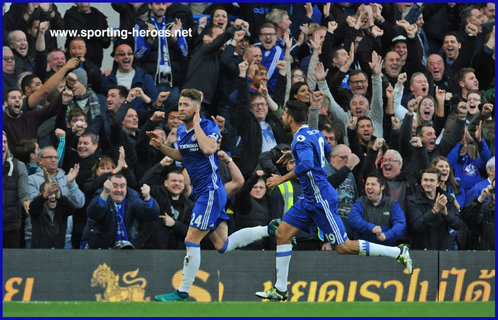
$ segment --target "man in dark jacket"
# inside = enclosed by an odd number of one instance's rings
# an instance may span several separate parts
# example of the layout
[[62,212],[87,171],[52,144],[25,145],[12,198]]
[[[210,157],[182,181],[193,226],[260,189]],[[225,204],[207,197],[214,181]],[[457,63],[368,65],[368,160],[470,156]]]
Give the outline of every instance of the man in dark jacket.
[[[63,19],[67,30],[90,31],[100,31],[108,29],[107,17],[97,9],[90,6],[90,3],[76,3],[76,5],[67,10]],[[110,36],[103,34],[105,35],[91,37],[87,41],[87,51],[86,58],[90,60],[99,68],[102,66],[103,54],[103,49],[108,48],[111,42]],[[65,48],[69,48],[69,44],[72,38],[67,36]]]
[[127,188],[127,180],[123,175],[118,173],[110,177],[104,184],[102,192],[90,202],[87,212],[89,218],[84,233],[85,239],[87,239],[89,248],[118,248],[133,247],[133,243],[136,237],[136,233],[135,224],[136,220],[143,221],[157,219],[159,212],[159,207],[157,203],[150,195],[150,187],[145,184],[141,187],[143,201],[137,192],[131,189]]
[[[173,169],[167,173],[166,178],[163,183],[155,185],[151,185],[151,193],[158,201],[160,212],[158,219],[144,222],[139,228],[139,234],[136,244],[137,248],[152,249],[185,249],[184,241],[194,204],[191,200],[184,195],[185,184],[184,177],[179,169]],[[139,183],[152,183],[156,175],[160,175],[168,162],[166,157],[147,172]]]
[[452,200],[452,196],[441,189],[437,187],[440,180],[440,174],[438,170],[430,168],[422,171],[421,184],[422,189],[415,193],[408,201],[406,216],[407,216],[407,225],[411,244],[413,249],[442,250],[451,250],[453,247],[453,238],[448,229],[460,230],[462,223],[462,219]]
[[234,26],[230,26],[223,32],[222,28],[216,25],[212,25],[206,28],[203,38],[203,42],[196,47],[188,68],[187,75],[184,83],[183,88],[191,88],[199,90],[203,92],[203,98],[201,110],[201,117],[208,118],[210,114],[215,115],[214,104],[215,95],[218,87],[220,68],[220,57],[222,53],[220,49],[224,46],[226,42],[234,36],[234,28],[238,28],[242,26],[243,20],[237,19]]
[[271,114],[268,113],[268,106],[264,97],[258,93],[254,94],[249,97],[249,87],[247,83],[246,75],[248,67],[247,60],[239,64],[238,92],[236,110],[237,117],[236,119],[237,128],[242,140],[242,150],[240,159],[238,165],[246,180],[252,175],[258,161],[260,154],[270,150],[278,144],[284,142],[282,123]]
[[32,228],[31,248],[54,248],[61,249],[65,247],[66,229],[68,218],[76,208],[68,198],[61,196],[61,192],[57,182],[45,183],[40,186],[40,194],[33,199],[30,205],[30,212]]
[[[95,164],[102,156],[99,147],[98,137],[94,132],[87,131],[79,137],[76,151],[70,160],[70,164],[65,166],[67,171],[77,163],[79,164],[79,172],[75,180],[78,185],[86,193],[87,191],[83,189],[84,184],[92,175],[92,169]],[[87,220],[86,210],[91,198],[86,198],[84,206],[74,211],[73,218],[72,243],[73,248],[79,248],[83,231]]]
[[[79,67],[86,71],[88,79],[88,86],[91,87],[94,91],[99,92],[102,75],[99,67],[90,60],[88,59],[81,59],[84,60]],[[76,38],[72,39],[69,43],[69,47],[67,49],[67,59],[77,57],[86,58],[87,54],[87,47],[86,40],[82,38]]]
[[386,179],[386,195],[397,201],[400,205],[403,212],[406,212],[407,201],[408,197],[414,193],[416,184],[417,184],[416,180],[406,169],[402,170],[403,164],[403,159],[400,153],[397,150],[389,149],[384,153],[383,157],[381,169],[383,177]]
[[21,236],[24,232],[21,232],[22,219],[21,204],[23,204],[25,209],[28,211],[30,199],[28,184],[28,176],[26,166],[21,162],[13,158],[8,149],[8,140],[5,132],[3,132],[3,174],[2,193],[3,203],[2,207],[3,235],[3,248],[21,248]]
[[[431,160],[435,157],[441,155],[446,156],[460,140],[464,133],[466,117],[468,110],[468,104],[464,103],[458,105],[458,118],[450,134],[443,137],[440,143],[436,146],[436,134],[435,129],[431,123],[426,123],[416,128],[416,136],[412,138],[413,108],[410,104],[400,129],[400,142],[401,154],[406,161],[406,167],[410,169],[410,173],[417,175],[419,169],[427,168]],[[421,151],[423,154],[419,155]]]
[[[467,225],[478,237],[477,243],[471,243],[472,247],[467,248],[471,250],[495,250],[495,183],[493,180],[492,184],[482,190],[480,195],[464,207],[462,214],[463,220]],[[486,203],[486,198],[490,198],[490,201]]]

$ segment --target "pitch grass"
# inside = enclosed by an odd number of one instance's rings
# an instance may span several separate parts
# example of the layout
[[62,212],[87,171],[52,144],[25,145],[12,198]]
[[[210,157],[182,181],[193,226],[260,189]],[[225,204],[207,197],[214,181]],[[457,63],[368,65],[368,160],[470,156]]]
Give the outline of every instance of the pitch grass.
[[403,302],[346,302],[314,303],[298,302],[292,303],[270,302],[214,302],[208,303],[186,302],[119,302],[113,303],[99,302],[48,301],[46,302],[3,302],[3,317],[27,317],[31,316],[40,317],[273,317],[397,317],[495,317],[495,302]]

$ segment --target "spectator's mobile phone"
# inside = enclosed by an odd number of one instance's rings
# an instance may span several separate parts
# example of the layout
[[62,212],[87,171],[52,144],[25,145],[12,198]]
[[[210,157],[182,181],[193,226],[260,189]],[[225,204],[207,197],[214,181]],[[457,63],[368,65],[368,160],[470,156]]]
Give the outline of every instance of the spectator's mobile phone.
[[495,187],[493,187],[490,189],[490,193],[495,193]]

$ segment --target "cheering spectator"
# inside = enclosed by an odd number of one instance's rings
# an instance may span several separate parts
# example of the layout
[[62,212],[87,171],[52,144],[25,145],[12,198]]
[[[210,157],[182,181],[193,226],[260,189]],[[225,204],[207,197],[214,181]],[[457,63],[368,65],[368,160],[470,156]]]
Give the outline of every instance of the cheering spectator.
[[[77,3],[66,12],[64,18],[65,28],[69,30],[75,30],[79,31],[86,30],[99,31],[108,29],[107,18],[104,14],[97,9],[90,6],[90,3]],[[102,66],[103,56],[103,49],[109,47],[111,38],[107,36],[104,35],[100,36],[96,36],[89,39],[86,44],[87,46],[86,58],[91,61],[99,68]],[[72,37],[67,37],[65,47],[69,49]]]

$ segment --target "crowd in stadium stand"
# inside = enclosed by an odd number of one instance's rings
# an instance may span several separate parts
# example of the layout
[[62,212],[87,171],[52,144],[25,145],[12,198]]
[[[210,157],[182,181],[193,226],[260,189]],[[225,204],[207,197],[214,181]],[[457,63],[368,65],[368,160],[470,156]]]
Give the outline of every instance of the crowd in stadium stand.
[[[268,224],[273,218],[281,218],[302,193],[299,183],[293,180],[274,186],[266,180],[275,175],[284,175],[295,167],[292,160],[278,161],[291,147],[292,137],[281,121],[285,103],[296,99],[309,106],[308,126],[321,131],[333,150],[325,165],[329,181],[339,195],[339,212],[350,239],[362,239],[387,245],[408,244],[411,249],[446,250],[494,250],[495,178],[495,3],[111,3],[113,10],[103,13],[89,3],[77,3],[64,13],[53,3],[12,3],[3,14],[3,248],[100,248],[185,249],[184,241],[196,196],[181,162],[171,159],[151,145],[150,130],[171,147],[177,147],[176,132],[182,122],[177,103],[182,89],[197,89],[203,93],[200,115],[215,122],[220,128],[219,169],[228,197],[229,234],[242,228]],[[296,250],[333,250],[316,228],[298,233]],[[108,15],[119,15],[118,31],[127,30],[128,37],[105,34],[86,38],[84,32],[108,30]],[[275,240],[267,237],[243,249],[275,249]],[[53,35],[54,30],[76,30],[75,37],[67,36],[64,44]],[[112,65],[105,64],[105,48],[112,48]],[[202,242],[203,249],[213,249],[212,243]]]

